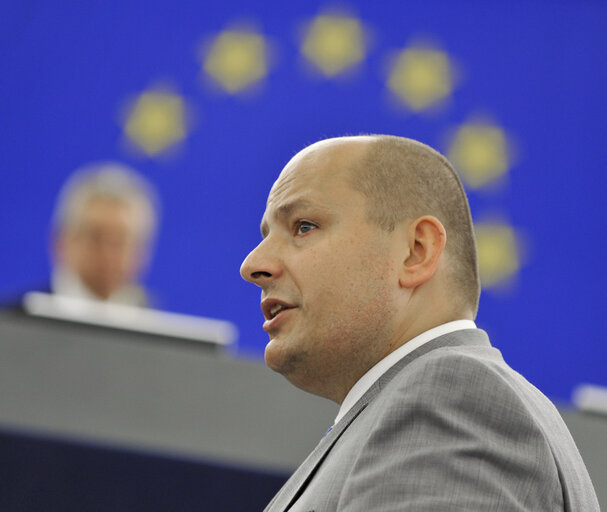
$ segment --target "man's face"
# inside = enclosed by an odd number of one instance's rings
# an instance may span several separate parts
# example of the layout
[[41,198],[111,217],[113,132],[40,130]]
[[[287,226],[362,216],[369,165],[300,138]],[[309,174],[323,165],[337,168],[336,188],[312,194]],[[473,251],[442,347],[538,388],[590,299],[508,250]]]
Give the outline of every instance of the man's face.
[[60,235],[59,246],[59,257],[63,265],[77,274],[87,287],[102,299],[106,299],[121,287],[134,281],[141,266],[144,242],[141,233],[142,220],[140,211],[132,204],[106,199],[92,199],[84,205],[80,220]]
[[350,142],[323,146],[296,156],[285,168],[271,190],[262,223],[263,240],[247,257],[240,268],[243,278],[262,287],[262,309],[266,319],[263,327],[271,337],[265,351],[266,363],[301,388],[340,402],[353,384],[387,352],[394,334],[395,296],[398,291],[398,259],[392,235],[366,220],[366,199],[346,182],[348,166],[365,148],[361,143]]

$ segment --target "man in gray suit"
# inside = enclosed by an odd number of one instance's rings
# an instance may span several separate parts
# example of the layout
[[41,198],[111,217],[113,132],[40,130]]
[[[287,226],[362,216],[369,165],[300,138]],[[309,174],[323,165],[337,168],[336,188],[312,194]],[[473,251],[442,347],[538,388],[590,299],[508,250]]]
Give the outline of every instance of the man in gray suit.
[[262,288],[262,307],[270,340],[265,351],[266,363],[298,387],[341,404],[335,423],[265,510],[273,512],[346,511],[599,511],[599,506],[587,470],[563,421],[550,401],[504,362],[499,351],[491,347],[486,334],[474,325],[480,291],[474,235],[466,195],[450,163],[436,151],[413,140],[388,136],[363,136],[324,140],[305,149],[289,162],[270,191],[261,227],[263,239],[242,264],[242,277]]

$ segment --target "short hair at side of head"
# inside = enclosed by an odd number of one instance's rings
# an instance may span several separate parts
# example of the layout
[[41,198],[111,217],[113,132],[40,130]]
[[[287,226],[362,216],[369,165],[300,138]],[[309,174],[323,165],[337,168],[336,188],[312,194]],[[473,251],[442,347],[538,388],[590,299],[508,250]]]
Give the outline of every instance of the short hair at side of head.
[[363,194],[369,203],[368,219],[386,230],[392,231],[397,223],[405,219],[414,219],[428,214],[440,219],[447,233],[447,242],[445,250],[451,264],[450,280],[454,288],[454,299],[459,298],[461,304],[471,309],[476,316],[480,293],[480,283],[475,236],[469,205],[463,186],[454,168],[445,157],[427,145],[408,138],[386,135],[372,135],[372,140],[364,158],[354,165],[348,176],[354,189]]
[[141,235],[144,241],[149,239],[155,231],[158,219],[159,204],[157,195],[153,186],[133,169],[121,163],[110,161],[92,163],[79,168],[68,180],[61,190],[56,203],[53,218],[53,229],[58,233],[76,226],[82,216],[84,208],[89,201],[96,199],[109,200],[135,206],[140,209],[143,214],[143,222]]

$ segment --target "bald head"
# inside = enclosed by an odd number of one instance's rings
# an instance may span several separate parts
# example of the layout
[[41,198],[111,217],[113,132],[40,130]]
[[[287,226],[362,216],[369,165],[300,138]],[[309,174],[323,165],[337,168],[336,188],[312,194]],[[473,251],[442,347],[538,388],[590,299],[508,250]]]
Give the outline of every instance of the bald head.
[[303,149],[294,156],[283,169],[273,187],[273,191],[291,178],[294,173],[302,174],[314,172],[314,179],[317,179],[330,176],[334,177],[338,173],[346,173],[364,159],[375,141],[375,137],[369,136],[357,136],[353,137],[343,137],[321,140]]
[[[295,155],[283,170],[270,193],[269,200],[284,187],[290,185],[295,170],[298,174],[315,171],[313,180],[320,181],[342,175],[352,188],[362,194],[367,200],[367,219],[387,231],[392,231],[398,223],[406,219],[416,219],[426,215],[435,216],[443,225],[447,234],[445,253],[448,264],[447,281],[455,310],[477,312],[480,293],[480,285],[475,238],[469,206],[464,189],[451,163],[441,154],[427,145],[408,138],[386,135],[362,135],[325,139],[310,145]],[[317,172],[323,168],[324,174]]]
[[454,168],[445,157],[427,145],[408,138],[385,135],[365,135],[334,138],[320,141],[306,148],[295,156],[284,169],[276,185],[287,182],[293,169],[302,169],[300,163],[307,162],[309,169],[323,168],[330,172],[343,173],[348,183],[367,199],[367,219],[387,231],[392,231],[398,223],[406,219],[414,219],[427,215],[435,216],[443,225],[447,233],[446,256],[449,264],[448,283],[456,309],[469,310],[476,314],[480,292],[476,245],[470,211],[465,192]]
[[476,314],[480,292],[476,247],[472,221],[468,203],[463,187],[453,167],[445,157],[430,147],[412,139],[385,135],[373,135],[325,140],[311,147],[325,148],[333,146],[343,152],[352,151],[359,158],[353,158],[347,179],[352,187],[364,195],[368,203],[367,218],[389,232],[403,219],[415,219],[425,215],[431,215],[439,219],[447,232],[446,252],[450,265],[449,279],[455,299]]
[[363,136],[324,140],[304,149],[287,164],[270,191],[261,225],[263,240],[246,257],[241,267],[241,276],[262,289],[262,308],[265,318],[264,327],[270,338],[264,354],[267,364],[303,389],[340,402],[358,379],[380,360],[409,340],[435,326],[454,320],[473,317],[478,299],[475,247],[469,210],[461,184],[449,163],[432,149],[409,139],[381,136]]

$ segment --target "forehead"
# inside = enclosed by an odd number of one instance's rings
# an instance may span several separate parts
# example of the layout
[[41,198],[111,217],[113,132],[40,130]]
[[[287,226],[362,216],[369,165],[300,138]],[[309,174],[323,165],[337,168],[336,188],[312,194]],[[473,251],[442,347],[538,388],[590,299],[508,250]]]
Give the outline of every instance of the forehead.
[[127,231],[134,235],[145,230],[145,214],[135,203],[126,201],[118,200],[114,198],[98,197],[92,197],[82,204],[79,210],[75,211],[71,221],[66,226],[67,229],[99,229],[117,231]]
[[129,216],[134,209],[130,203],[112,198],[100,197],[92,197],[84,201],[81,207],[80,216],[82,219],[100,217]]
[[356,192],[352,189],[347,180],[348,174],[353,164],[364,155],[365,147],[361,140],[342,142],[341,140],[336,142],[330,141],[323,141],[307,148],[296,155],[284,168],[270,191],[262,224],[262,233],[269,219],[276,215],[283,215],[298,206],[337,204]]
[[348,173],[355,163],[362,159],[367,150],[371,137],[353,137],[351,138],[331,139],[319,142],[306,148],[294,156],[284,168],[269,193],[267,205],[280,200],[285,194],[300,190],[319,188],[324,186],[337,185],[346,186]]

